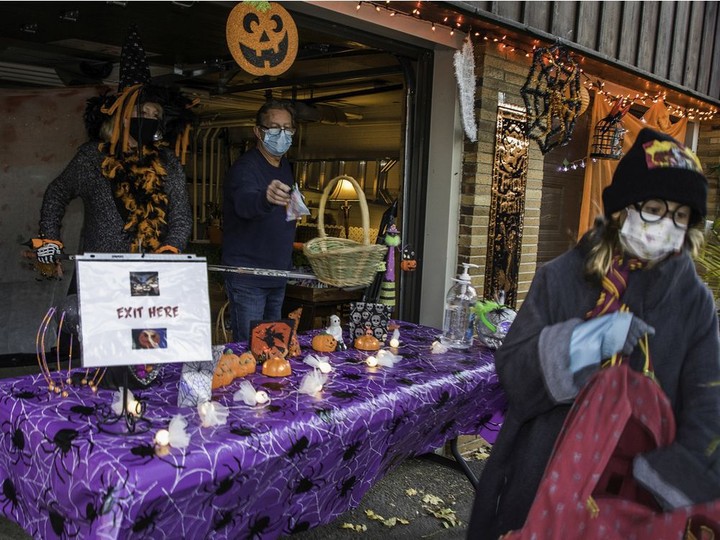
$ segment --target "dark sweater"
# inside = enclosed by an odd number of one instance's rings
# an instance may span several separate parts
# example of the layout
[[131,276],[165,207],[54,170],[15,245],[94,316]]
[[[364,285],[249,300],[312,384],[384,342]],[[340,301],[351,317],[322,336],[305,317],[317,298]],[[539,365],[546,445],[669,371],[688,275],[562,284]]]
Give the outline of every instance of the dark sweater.
[[[482,474],[469,528],[468,539],[497,539],[499,535],[523,525],[556,439],[577,392],[569,366],[569,341],[573,331],[597,301],[601,287],[583,277],[584,254],[582,248],[578,247],[543,266],[537,272],[530,290],[502,346],[496,353],[496,368],[510,404],[501,431]],[[720,461],[717,448],[711,456],[705,453],[720,434],[720,387],[711,383],[720,380],[720,351],[716,311],[710,291],[699,279],[689,255],[682,254],[670,258],[652,268],[631,273],[623,301],[633,313],[656,329],[655,335],[649,338],[650,353],[657,380],[671,402],[677,422],[677,438],[671,446],[656,450],[638,459],[644,467],[643,478],[636,476],[663,504],[680,502],[684,505],[720,498]],[[638,346],[630,358],[630,366],[641,371],[644,357]]]
[[[224,181],[222,261],[225,265],[277,270],[290,270],[292,262],[292,246],[295,234],[296,220],[286,221],[286,207],[268,203],[266,196],[266,189],[273,179],[278,179],[289,186],[293,185],[294,180],[290,164],[287,159],[283,157],[278,168],[268,162],[256,147],[243,155],[232,165]],[[234,280],[260,287],[273,287],[285,285],[286,278],[246,275],[237,274]]]
[[[101,174],[101,164],[106,156],[98,150],[98,142],[89,142],[82,145],[61,174],[51,182],[44,194],[39,227],[41,235],[49,239],[62,240],[61,227],[66,208],[70,201],[78,197],[82,199],[84,207],[84,218],[81,249],[85,252],[100,252],[125,253],[130,251],[134,236],[124,230],[125,223],[117,208],[110,181]],[[192,230],[192,214],[187,192],[185,171],[175,155],[166,149],[160,149],[159,153],[167,173],[163,180],[163,188],[168,197],[167,232],[161,240],[161,245],[170,245],[181,251],[185,249]]]

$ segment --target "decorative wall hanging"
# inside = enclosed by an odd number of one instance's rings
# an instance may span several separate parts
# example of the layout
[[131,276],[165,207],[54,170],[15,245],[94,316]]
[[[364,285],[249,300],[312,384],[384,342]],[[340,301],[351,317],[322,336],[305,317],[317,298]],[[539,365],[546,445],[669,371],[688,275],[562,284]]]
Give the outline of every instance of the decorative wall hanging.
[[493,166],[487,252],[484,289],[484,298],[494,298],[502,291],[505,296],[505,305],[515,309],[517,294],[519,263],[523,228],[525,193],[527,174],[528,147],[527,124],[526,116],[521,108],[501,104],[498,108],[495,150]]
[[294,20],[284,8],[275,2],[242,2],[235,6],[228,17],[226,25],[226,37],[229,50],[239,66],[250,74],[258,76],[277,76],[288,70],[295,61],[298,48],[298,33]]
[[460,93],[460,107],[462,115],[462,121],[465,133],[469,140],[474,143],[477,139],[477,127],[475,119],[475,99],[476,87],[474,50],[469,35],[464,41],[462,49],[454,53],[454,63],[456,79]]
[[618,99],[613,106],[609,114],[599,121],[594,128],[591,157],[599,159],[610,159],[619,160],[623,154],[622,149],[624,137],[626,130],[622,122],[622,118],[626,115],[633,103],[629,101],[625,106],[623,99]]
[[572,55],[564,46],[555,45],[549,48],[539,48],[535,50],[531,67],[526,81],[521,90],[527,113],[528,129],[527,133],[530,138],[537,141],[544,155],[556,146],[566,144],[571,139],[577,116],[579,116],[582,104],[580,77],[580,70]]

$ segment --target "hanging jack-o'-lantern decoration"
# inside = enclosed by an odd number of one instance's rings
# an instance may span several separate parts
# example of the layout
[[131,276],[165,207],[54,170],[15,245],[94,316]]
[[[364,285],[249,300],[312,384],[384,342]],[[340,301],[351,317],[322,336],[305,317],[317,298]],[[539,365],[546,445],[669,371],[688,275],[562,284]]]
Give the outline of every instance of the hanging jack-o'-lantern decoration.
[[271,2],[266,7],[259,7],[249,2],[240,2],[231,12],[226,23],[226,36],[229,49],[238,65],[250,74],[260,76],[277,76],[288,70],[296,58],[298,46],[298,32],[294,21],[287,11],[277,3]]

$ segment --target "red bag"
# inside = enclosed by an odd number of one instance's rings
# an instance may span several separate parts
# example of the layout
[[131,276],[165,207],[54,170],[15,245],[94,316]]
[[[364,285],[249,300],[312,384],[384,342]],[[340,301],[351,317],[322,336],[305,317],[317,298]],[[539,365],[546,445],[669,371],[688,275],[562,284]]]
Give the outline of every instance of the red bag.
[[607,540],[614,539],[720,539],[720,500],[663,513],[655,499],[634,480],[632,473],[633,456],[671,443],[675,437],[675,419],[669,402],[662,390],[650,377],[634,371],[625,365],[617,365],[600,371],[580,392],[565,422],[545,471],[523,529],[505,534],[502,540],[557,539]]

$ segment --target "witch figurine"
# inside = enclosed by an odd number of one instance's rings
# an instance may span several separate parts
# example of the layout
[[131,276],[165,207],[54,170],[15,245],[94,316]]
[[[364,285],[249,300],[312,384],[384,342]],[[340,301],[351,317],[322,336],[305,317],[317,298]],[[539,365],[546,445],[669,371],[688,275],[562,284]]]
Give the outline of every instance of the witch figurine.
[[386,263],[386,268],[380,290],[379,299],[379,303],[389,306],[394,307],[396,302],[395,293],[395,251],[401,243],[401,238],[398,230],[394,223],[391,223],[387,229],[384,241],[388,248]]

